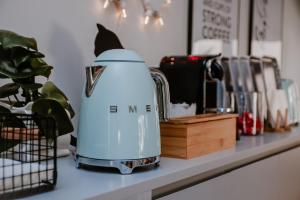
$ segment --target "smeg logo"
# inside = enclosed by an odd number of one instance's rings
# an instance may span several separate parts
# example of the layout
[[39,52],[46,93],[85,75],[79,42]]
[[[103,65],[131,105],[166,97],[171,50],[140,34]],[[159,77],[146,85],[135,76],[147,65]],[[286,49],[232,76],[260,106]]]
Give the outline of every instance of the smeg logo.
[[[131,113],[137,113],[138,111],[138,106],[136,105],[128,105],[128,112]],[[110,113],[118,113],[119,109],[120,108],[116,105],[110,105],[110,109],[109,107]],[[151,105],[147,105],[144,107],[146,112],[151,112],[152,108],[151,109]]]

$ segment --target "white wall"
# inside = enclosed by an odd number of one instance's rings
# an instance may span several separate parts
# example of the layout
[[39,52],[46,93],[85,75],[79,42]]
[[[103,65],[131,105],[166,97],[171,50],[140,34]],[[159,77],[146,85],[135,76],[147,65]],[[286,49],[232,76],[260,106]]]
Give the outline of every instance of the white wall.
[[250,29],[249,28],[249,22],[250,8],[249,10],[250,5],[250,1],[246,0],[240,0],[239,3],[240,10],[239,11],[239,17],[238,24],[239,22],[238,33],[238,44],[239,42],[238,50],[238,54],[239,56],[243,56],[248,55],[249,41],[250,34],[249,33]]
[[300,0],[284,0],[284,8],[283,31],[283,62],[282,73],[284,77],[294,79],[300,87]]
[[[140,0],[126,0],[126,4],[128,16],[127,20],[120,21],[116,15],[114,6],[110,6],[104,11],[103,6],[104,0],[0,0],[0,29],[8,29],[27,36],[31,36],[37,38],[39,50],[46,55],[46,60],[49,64],[54,66],[54,70],[51,79],[66,93],[75,109],[78,117],[79,113],[80,97],[84,79],[84,67],[93,61],[94,41],[97,32],[96,23],[101,23],[108,28],[115,32],[119,37],[124,47],[136,51],[145,59],[147,64],[153,66],[157,66],[162,56],[173,54],[186,54],[187,28],[187,7],[188,1],[178,0],[172,0],[173,3],[167,7],[162,7],[161,12],[165,25],[162,27],[154,23],[150,23],[145,27],[143,23],[143,8]],[[76,127],[77,118],[73,121]],[[157,2],[162,0],[154,0]]]

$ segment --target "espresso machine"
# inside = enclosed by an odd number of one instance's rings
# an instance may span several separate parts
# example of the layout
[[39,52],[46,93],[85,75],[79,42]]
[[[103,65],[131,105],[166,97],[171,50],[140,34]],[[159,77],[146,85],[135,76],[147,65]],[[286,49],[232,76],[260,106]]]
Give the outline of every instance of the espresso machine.
[[228,112],[227,108],[224,108],[223,104],[225,87],[222,81],[223,77],[223,69],[218,60],[220,54],[218,55],[190,56],[170,56],[164,57],[161,61],[159,69],[164,73],[169,83],[170,93],[170,99],[172,104],[183,104],[181,103],[191,104],[196,103],[197,107],[195,114],[200,114],[214,112]]

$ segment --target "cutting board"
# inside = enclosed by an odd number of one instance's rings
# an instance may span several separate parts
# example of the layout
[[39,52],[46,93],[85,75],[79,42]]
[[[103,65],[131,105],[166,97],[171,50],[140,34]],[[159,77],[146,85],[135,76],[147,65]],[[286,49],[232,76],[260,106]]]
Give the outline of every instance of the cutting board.
[[175,118],[171,119],[167,122],[163,122],[160,124],[161,134],[161,142],[162,156],[189,159],[201,156],[226,149],[235,147],[236,142],[237,124],[237,114],[204,114],[189,117]]

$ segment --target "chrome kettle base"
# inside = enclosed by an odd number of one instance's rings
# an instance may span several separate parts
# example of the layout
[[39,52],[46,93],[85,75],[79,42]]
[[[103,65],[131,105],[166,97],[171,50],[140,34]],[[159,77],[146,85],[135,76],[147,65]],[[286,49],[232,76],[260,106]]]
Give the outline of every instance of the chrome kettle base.
[[160,161],[160,156],[151,157],[147,158],[127,160],[110,160],[94,159],[81,156],[77,154],[76,157],[76,168],[80,168],[82,164],[90,166],[106,167],[110,167],[119,169],[120,173],[123,174],[131,174],[134,168],[138,167],[151,166],[149,165],[157,166],[159,166],[158,165]]

